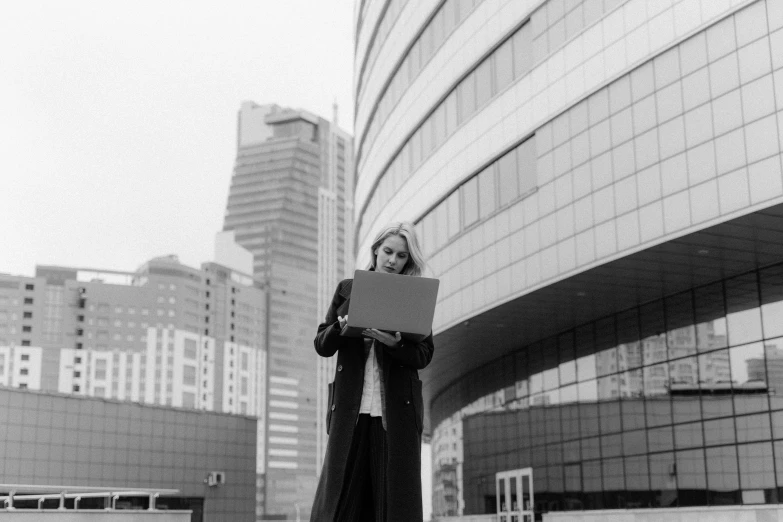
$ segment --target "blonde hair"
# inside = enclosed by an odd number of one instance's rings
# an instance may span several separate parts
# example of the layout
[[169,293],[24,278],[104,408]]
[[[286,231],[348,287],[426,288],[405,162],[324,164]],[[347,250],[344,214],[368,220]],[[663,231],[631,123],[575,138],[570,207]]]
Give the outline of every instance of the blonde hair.
[[426,262],[419,246],[417,236],[413,224],[406,222],[395,222],[389,224],[380,231],[373,242],[370,248],[370,263],[367,270],[376,270],[376,252],[385,239],[391,236],[400,236],[406,240],[409,254],[409,256],[403,269],[400,273],[404,275],[421,276],[426,266]]

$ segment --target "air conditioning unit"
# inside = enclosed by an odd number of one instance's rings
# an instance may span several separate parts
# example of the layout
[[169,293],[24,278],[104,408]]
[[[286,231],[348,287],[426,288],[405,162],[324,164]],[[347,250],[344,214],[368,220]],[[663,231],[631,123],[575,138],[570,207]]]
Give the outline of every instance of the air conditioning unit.
[[212,487],[216,487],[225,484],[225,472],[219,471],[211,471],[207,476],[205,482],[208,486]]

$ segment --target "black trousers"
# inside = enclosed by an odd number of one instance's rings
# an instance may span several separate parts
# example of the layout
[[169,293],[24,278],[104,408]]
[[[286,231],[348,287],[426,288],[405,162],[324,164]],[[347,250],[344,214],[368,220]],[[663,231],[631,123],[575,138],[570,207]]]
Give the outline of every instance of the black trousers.
[[381,417],[371,417],[367,414],[361,414],[355,427],[347,462],[345,479],[339,501],[335,522],[386,522],[386,468],[388,457],[388,450],[386,436]]

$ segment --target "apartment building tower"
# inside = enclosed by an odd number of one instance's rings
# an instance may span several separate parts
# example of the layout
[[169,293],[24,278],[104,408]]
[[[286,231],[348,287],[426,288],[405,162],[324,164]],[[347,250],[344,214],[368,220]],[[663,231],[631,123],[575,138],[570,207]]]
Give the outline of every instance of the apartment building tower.
[[352,224],[353,156],[351,137],[336,126],[336,114],[331,122],[306,111],[244,101],[238,115],[237,159],[232,177],[223,230],[235,232],[237,242],[254,254],[253,277],[267,291],[268,373],[268,415],[264,493],[257,506],[257,517],[261,519],[308,518],[326,443],[325,410],[327,384],[334,371],[331,360],[319,360],[312,347],[315,328],[325,314],[327,305],[339,280],[349,275],[353,266]]

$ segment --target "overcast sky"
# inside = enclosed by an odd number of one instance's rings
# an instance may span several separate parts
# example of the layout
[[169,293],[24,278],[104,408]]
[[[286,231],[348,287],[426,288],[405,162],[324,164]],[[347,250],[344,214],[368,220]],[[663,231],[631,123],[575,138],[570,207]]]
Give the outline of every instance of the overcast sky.
[[[302,108],[331,119],[334,100],[339,104],[339,125],[352,133],[353,0],[158,1],[22,1],[5,4],[0,22],[0,273],[33,276],[36,263],[131,271],[152,257],[177,253],[182,262],[194,267],[212,259],[214,234],[221,229],[236,148],[236,114],[243,100]],[[425,514],[429,514],[429,447],[424,448]]]
[[331,119],[333,101],[340,105],[340,125],[352,133],[353,0],[160,1],[150,2],[27,0],[5,4],[0,19],[0,247],[0,273],[33,275],[36,263],[132,271],[153,256],[177,254],[185,264],[196,267],[213,257],[213,235],[221,229],[236,148],[236,115],[242,100],[299,107]]

